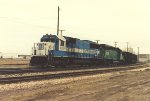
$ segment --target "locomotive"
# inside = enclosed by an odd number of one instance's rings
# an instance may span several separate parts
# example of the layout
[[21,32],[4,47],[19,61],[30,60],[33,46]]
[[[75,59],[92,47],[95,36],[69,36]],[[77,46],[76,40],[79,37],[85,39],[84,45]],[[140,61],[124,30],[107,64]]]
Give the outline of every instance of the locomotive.
[[105,44],[99,44],[95,42],[88,40],[80,40],[80,39],[61,35],[57,35],[45,34],[47,35],[43,35],[39,43],[34,43],[34,45],[32,49],[32,56],[30,61],[30,65],[33,66],[43,66],[47,65],[56,66],[77,65],[108,65],[131,64],[135,64],[137,61],[137,55],[127,52],[125,52],[118,48]]

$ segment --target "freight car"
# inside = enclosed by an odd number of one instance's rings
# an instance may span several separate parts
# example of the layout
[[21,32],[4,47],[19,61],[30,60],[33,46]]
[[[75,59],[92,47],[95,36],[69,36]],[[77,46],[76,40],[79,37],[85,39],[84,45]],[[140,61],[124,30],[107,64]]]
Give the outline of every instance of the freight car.
[[134,54],[129,52],[122,52],[124,59],[124,64],[136,64],[137,62],[137,55]]
[[[55,66],[74,65],[101,65],[120,64],[124,63],[125,61],[131,61],[126,59],[129,58],[129,56],[124,53],[118,48],[113,47],[105,44],[98,44],[92,41],[88,40],[81,40],[77,38],[67,37],[69,36],[55,35],[51,35],[45,34],[47,35],[43,35],[40,42],[36,43],[34,43],[34,47],[32,49],[32,55],[30,63],[30,65],[34,66],[37,65],[51,65]],[[137,61],[133,60],[135,61],[130,63],[134,63]],[[129,63],[131,62],[127,62],[125,63]]]

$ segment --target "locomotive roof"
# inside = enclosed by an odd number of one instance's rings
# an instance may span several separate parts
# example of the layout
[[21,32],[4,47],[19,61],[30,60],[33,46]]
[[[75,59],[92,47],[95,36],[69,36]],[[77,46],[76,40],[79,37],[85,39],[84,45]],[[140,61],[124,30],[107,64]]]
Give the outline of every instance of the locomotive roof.
[[69,36],[65,36],[63,37],[67,39],[65,40],[70,39],[77,39],[79,38],[68,37]]
[[122,52],[126,54],[131,54],[135,55],[137,54],[129,52],[123,51]]
[[[72,39],[75,40],[80,40],[82,39],[70,37],[66,36],[63,37],[67,39],[65,40],[69,39],[68,40]],[[84,41],[91,43],[96,43],[90,40],[81,40]]]
[[100,44],[99,46],[103,48],[112,49],[120,50],[120,49],[106,44]]
[[95,42],[88,40],[82,40],[84,41],[92,43],[96,43]]

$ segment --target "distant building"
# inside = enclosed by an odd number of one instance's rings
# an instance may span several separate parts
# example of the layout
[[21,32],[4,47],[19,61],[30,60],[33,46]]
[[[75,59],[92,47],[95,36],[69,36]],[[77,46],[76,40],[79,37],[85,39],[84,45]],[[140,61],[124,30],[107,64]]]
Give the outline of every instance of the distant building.
[[18,54],[16,53],[0,53],[0,58],[18,58]]
[[142,62],[149,62],[150,60],[150,54],[139,54],[139,61]]
[[20,57],[24,59],[30,59],[31,57],[31,55],[18,55],[18,58],[20,58]]

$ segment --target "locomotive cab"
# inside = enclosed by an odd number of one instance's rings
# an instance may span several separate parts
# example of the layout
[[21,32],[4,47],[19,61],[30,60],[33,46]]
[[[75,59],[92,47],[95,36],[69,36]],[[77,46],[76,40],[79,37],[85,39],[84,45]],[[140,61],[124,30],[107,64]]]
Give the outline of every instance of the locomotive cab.
[[47,35],[43,35],[42,39],[41,37],[41,42],[35,43],[34,42],[34,47],[32,49],[32,55],[35,56],[45,56],[49,54],[49,51],[54,50],[55,50],[55,49],[54,45],[55,47],[54,37],[51,35],[45,34]]
[[49,58],[51,58],[53,56],[57,55],[58,53],[58,51],[66,51],[66,40],[62,35],[56,36],[57,35],[53,35],[49,34],[51,35],[45,34],[47,35],[43,35],[40,41],[41,42],[35,43],[34,44],[34,45],[32,49],[32,55],[30,63],[30,65],[34,66],[35,65],[48,65],[49,61],[50,63]]
[[52,50],[54,50],[54,43],[52,42],[40,42],[38,43],[34,43],[34,47],[32,49],[32,55],[35,56],[44,56],[50,54],[48,52]]

